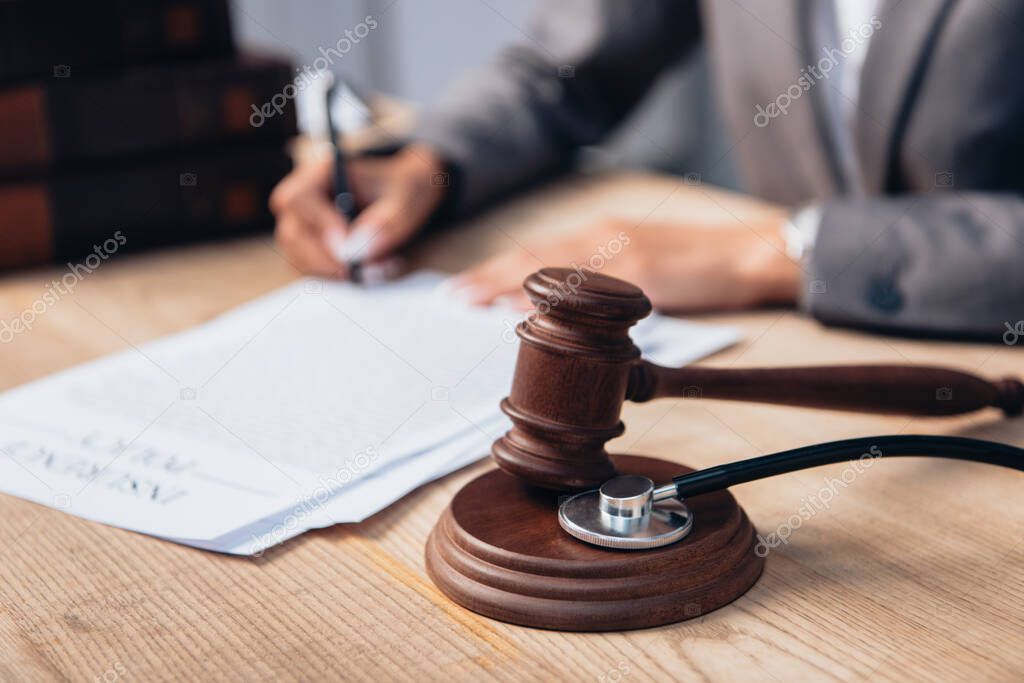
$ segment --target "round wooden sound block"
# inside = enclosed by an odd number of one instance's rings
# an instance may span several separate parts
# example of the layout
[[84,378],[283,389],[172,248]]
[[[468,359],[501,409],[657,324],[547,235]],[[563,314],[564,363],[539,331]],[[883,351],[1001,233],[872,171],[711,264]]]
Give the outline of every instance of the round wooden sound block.
[[[558,494],[532,487],[498,469],[469,482],[454,498],[431,533],[426,548],[426,569],[438,588],[453,601],[473,611],[498,620],[532,627],[577,631],[623,630],[650,627],[688,619],[708,612],[735,600],[754,584],[762,571],[764,559],[755,554],[755,528],[728,491],[706,494],[686,501],[694,517],[693,531],[681,541],[654,550],[613,550],[585,544],[562,531],[557,520]],[[689,470],[673,462],[638,456],[616,456],[615,463],[619,474],[642,474],[660,483]]]

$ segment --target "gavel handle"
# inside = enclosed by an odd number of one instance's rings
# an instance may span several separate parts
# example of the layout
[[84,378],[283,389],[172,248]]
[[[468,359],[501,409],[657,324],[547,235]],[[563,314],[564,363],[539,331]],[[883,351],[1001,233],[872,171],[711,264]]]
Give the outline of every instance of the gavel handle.
[[641,359],[632,367],[626,399],[638,402],[667,397],[706,398],[744,401],[874,413],[931,416],[962,414],[991,406],[1000,408],[1007,416],[1020,415],[1024,406],[1024,386],[1019,379],[1008,378],[993,382],[965,372],[937,367],[893,365],[866,365],[733,369],[698,367],[666,368]]

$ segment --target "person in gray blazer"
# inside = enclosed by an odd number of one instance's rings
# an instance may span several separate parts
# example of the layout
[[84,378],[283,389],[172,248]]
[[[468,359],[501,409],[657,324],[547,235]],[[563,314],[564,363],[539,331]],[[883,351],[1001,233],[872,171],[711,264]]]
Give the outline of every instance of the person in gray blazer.
[[392,157],[358,159],[349,170],[364,209],[351,226],[331,207],[329,161],[302,166],[280,184],[270,202],[278,217],[277,236],[286,254],[302,269],[325,276],[344,276],[349,261],[382,262],[438,212],[467,213],[567,166],[579,148],[599,142],[623,120],[661,72],[705,42],[733,157],[747,192],[770,203],[759,215],[723,229],[696,224],[685,216],[659,225],[610,218],[582,233],[515,249],[457,276],[452,285],[468,299],[483,304],[518,295],[523,277],[543,264],[585,264],[598,247],[620,242],[615,258],[603,259],[602,272],[634,281],[665,311],[693,311],[773,305],[797,306],[824,323],[906,333],[1002,338],[1024,318],[1024,199],[1024,4],[1010,0],[805,0],[697,2],[678,0],[550,0],[540,4],[522,42],[504,50],[492,64],[464,76],[424,118],[409,144]]

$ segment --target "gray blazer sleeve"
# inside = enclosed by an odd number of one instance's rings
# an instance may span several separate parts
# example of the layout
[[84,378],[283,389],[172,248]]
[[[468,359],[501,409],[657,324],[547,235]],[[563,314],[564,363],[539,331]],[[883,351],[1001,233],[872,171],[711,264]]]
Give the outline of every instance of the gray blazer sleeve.
[[491,65],[465,76],[440,98],[438,105],[425,115],[413,139],[433,145],[458,171],[455,204],[452,208],[459,211],[475,208],[503,193],[523,185],[565,164],[579,146],[595,143],[626,115],[661,71],[693,46],[701,34],[696,1],[672,0],[646,0],[637,3],[620,0],[544,0],[538,7],[521,43],[504,50]]
[[945,194],[933,192],[914,196],[835,201],[824,205],[818,236],[809,263],[804,307],[818,319],[826,323],[899,331],[998,338],[1024,318],[1024,199],[1017,195],[962,192]]

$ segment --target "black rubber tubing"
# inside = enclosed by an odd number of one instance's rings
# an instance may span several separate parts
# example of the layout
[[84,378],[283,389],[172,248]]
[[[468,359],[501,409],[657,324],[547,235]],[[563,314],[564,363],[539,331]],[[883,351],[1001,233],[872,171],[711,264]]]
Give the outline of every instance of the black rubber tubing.
[[673,479],[679,496],[685,498],[730,487],[734,485],[808,468],[865,458],[904,456],[940,457],[986,463],[1024,471],[1024,449],[991,441],[961,437],[914,435],[884,435],[829,442],[788,450],[700,470]]

